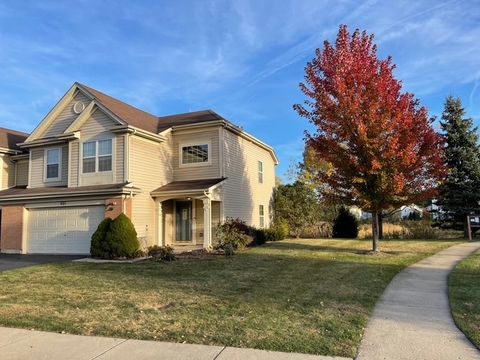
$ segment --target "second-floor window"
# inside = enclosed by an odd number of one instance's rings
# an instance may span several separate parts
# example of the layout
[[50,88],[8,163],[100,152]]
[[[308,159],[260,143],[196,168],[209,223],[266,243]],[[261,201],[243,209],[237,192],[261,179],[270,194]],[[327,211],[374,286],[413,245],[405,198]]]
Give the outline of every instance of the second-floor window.
[[47,149],[45,153],[46,163],[45,176],[47,181],[52,181],[61,179],[60,178],[61,150],[62,149],[57,148],[53,149]]
[[102,140],[87,142],[83,143],[83,163],[82,165],[83,173],[90,173],[112,171],[112,139],[106,139]]
[[208,164],[210,160],[209,144],[205,143],[206,144],[184,145],[181,146],[181,165],[200,164]]
[[258,181],[261,185],[263,182],[263,163],[262,161],[258,161]]

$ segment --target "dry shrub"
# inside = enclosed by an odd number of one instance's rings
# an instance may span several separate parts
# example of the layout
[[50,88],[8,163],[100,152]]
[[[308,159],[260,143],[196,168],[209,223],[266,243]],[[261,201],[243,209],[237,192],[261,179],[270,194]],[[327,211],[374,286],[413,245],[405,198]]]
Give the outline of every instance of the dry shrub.
[[328,222],[320,222],[316,224],[308,227],[303,230],[300,236],[302,238],[332,238],[332,223]]
[[[400,224],[383,223],[383,231],[384,239],[437,239],[447,237],[442,230],[432,227],[429,223],[422,221],[406,221]],[[360,239],[372,239],[372,233],[371,224],[364,224],[361,225],[358,237]]]

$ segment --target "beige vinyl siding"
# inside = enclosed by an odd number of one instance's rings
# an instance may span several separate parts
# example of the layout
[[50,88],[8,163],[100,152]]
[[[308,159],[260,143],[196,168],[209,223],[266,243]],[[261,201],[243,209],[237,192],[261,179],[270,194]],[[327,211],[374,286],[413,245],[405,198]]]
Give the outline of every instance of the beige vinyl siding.
[[[173,159],[174,181],[214,178],[220,178],[219,132],[218,126],[205,131],[185,132],[178,131],[174,133],[173,152]],[[204,165],[180,166],[180,148],[181,144],[205,144],[207,142],[211,145],[210,153],[212,158],[210,165]]]
[[130,136],[129,143],[129,158],[130,180],[134,186],[140,188],[142,192],[133,197],[132,212],[132,219],[141,242],[143,246],[156,244],[156,233],[157,219],[155,203],[150,193],[157,188],[167,183],[172,181],[172,174],[171,135],[168,135],[166,141],[162,143],[158,143],[140,138],[136,136]]
[[79,92],[73,99],[63,110],[59,115],[53,122],[39,137],[50,137],[58,135],[63,133],[73,122],[78,116],[78,114],[75,114],[73,110],[73,105],[78,101],[82,101],[86,106],[91,102],[83,93]]
[[15,186],[15,165],[11,160],[9,155],[4,154],[0,156],[1,166],[2,172],[0,181],[1,181],[0,185],[0,189],[4,189]]
[[[123,182],[123,175],[119,181],[116,180],[116,174],[119,172],[123,173],[124,165],[124,158],[123,154],[124,148],[123,136],[118,136],[110,131],[111,127],[116,124],[111,118],[98,108],[86,121],[80,128],[80,142],[78,152],[75,156],[75,161],[72,157],[72,166],[73,172],[80,172],[79,181],[72,180],[70,184],[72,187],[76,185],[81,186],[99,185],[119,182]],[[81,148],[84,142],[93,141],[103,139],[113,139],[113,149],[112,154],[113,158],[112,171],[87,174],[81,173],[82,152]],[[77,152],[76,147],[74,152]]]
[[125,180],[124,165],[125,167],[125,153],[124,155],[125,149],[125,136],[118,136],[116,137],[115,148],[116,146],[115,153],[115,182],[118,183],[123,183]]
[[[260,226],[259,215],[259,205],[264,205],[264,211],[265,227],[268,227],[270,223],[270,210],[271,200],[275,184],[275,163],[270,153],[257,145],[227,130],[223,130],[224,136],[224,172],[227,179],[223,185],[224,203],[224,216],[227,217],[239,218],[245,221],[250,225],[256,226]],[[263,184],[258,183],[258,161],[263,161]]]
[[92,114],[85,122],[80,128],[81,140],[82,142],[90,140],[96,140],[105,138],[114,137],[114,134],[110,130],[111,127],[116,124],[112,119],[101,110],[97,108]]
[[76,140],[70,143],[70,152],[71,150],[70,159],[69,170],[70,182],[69,186],[72,187],[76,187],[78,186],[79,176],[79,162],[80,150],[79,152],[80,142]]
[[20,160],[16,162],[16,186],[23,186],[28,185],[28,177],[29,161],[27,160]]
[[[35,148],[31,150],[31,171],[29,187],[32,188],[41,187],[45,187],[64,186],[68,185],[68,146],[64,145],[57,146],[52,146],[39,148]],[[45,155],[45,149],[60,148],[62,149],[61,162],[61,181],[52,181],[44,182],[45,173],[44,165]]]

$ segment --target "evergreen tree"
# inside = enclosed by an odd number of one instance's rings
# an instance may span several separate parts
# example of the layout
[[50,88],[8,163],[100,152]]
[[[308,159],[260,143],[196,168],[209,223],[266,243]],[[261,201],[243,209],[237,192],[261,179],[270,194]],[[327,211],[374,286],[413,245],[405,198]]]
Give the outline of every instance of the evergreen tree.
[[480,150],[478,144],[477,128],[473,126],[473,121],[469,118],[464,118],[465,112],[460,99],[450,96],[446,98],[441,124],[444,133],[442,134],[445,140],[445,159],[448,170],[448,174],[446,179],[440,187],[439,199],[438,203],[441,207],[445,215],[445,220],[456,222],[465,223],[466,215],[472,212],[478,211],[480,198]]

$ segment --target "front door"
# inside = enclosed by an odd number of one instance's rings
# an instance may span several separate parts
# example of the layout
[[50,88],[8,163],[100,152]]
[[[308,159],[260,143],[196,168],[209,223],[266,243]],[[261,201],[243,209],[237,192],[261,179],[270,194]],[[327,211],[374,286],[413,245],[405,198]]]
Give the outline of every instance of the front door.
[[192,201],[176,201],[176,242],[192,242]]

